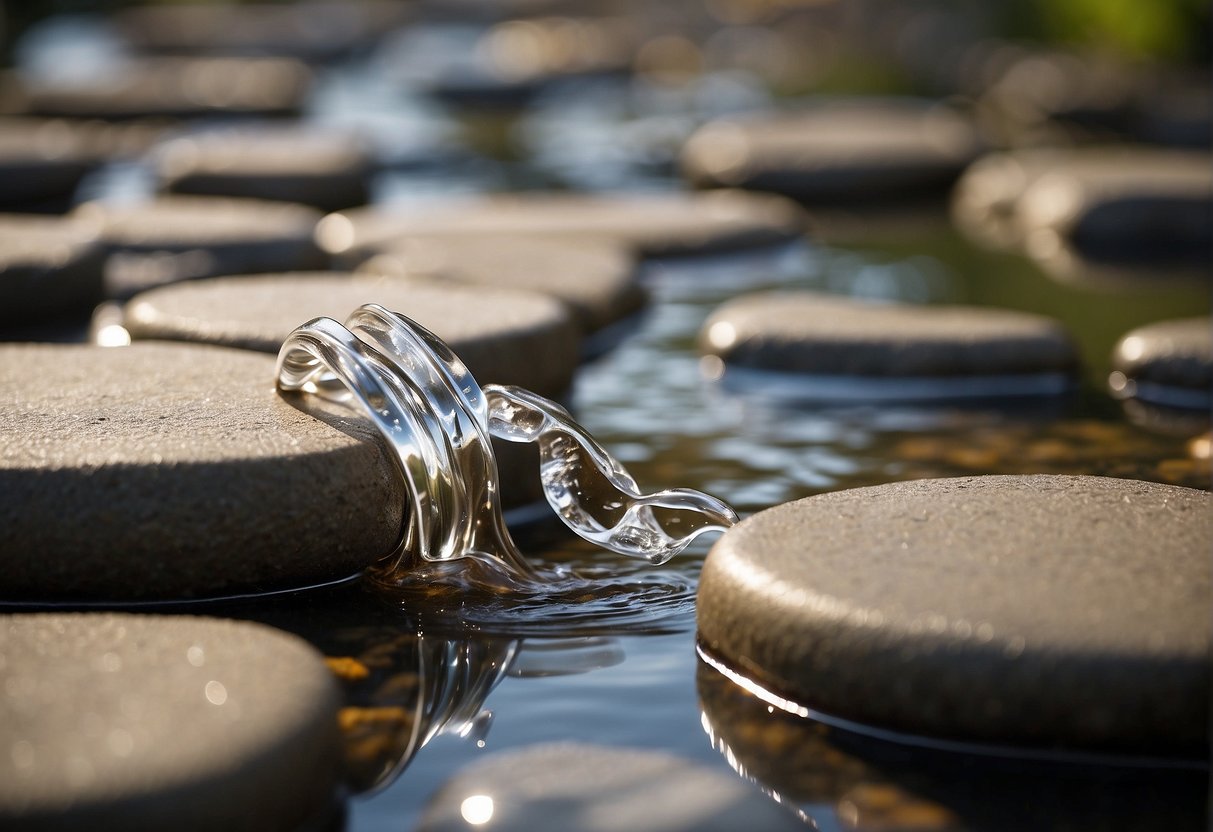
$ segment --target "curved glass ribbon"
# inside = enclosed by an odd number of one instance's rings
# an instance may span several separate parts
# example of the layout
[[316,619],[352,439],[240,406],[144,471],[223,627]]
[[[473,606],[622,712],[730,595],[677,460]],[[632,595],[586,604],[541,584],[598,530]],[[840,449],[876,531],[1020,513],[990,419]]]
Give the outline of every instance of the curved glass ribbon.
[[[558,515],[577,534],[614,552],[663,563],[705,532],[723,530],[737,521],[736,513],[722,501],[697,491],[677,488],[645,496],[630,475],[555,403],[520,388],[489,385],[483,391],[465,366],[441,339],[411,320],[373,303],[353,311],[344,326],[329,318],[317,318],[295,329],[282,345],[276,366],[279,390],[318,393],[356,403],[387,441],[409,494],[409,522],[397,548],[384,567],[389,574],[409,568],[409,557],[436,562],[467,556],[496,561],[518,574],[534,574],[510,537],[501,514],[498,471],[489,435],[511,441],[539,443],[544,494]],[[335,382],[347,393],[335,397]]]

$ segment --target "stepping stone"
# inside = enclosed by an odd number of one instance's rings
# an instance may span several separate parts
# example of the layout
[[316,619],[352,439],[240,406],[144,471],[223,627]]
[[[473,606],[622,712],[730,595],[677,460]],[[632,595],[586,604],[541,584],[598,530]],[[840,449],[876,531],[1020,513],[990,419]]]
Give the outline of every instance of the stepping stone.
[[1158,405],[1207,411],[1213,403],[1213,318],[1201,317],[1159,322],[1138,328],[1125,335],[1115,346],[1112,358],[1114,370],[1109,379],[1109,387],[1118,398],[1134,398]]
[[299,638],[259,625],[198,617],[68,613],[0,616],[0,747],[0,826],[16,829],[172,829],[291,830],[320,827],[340,813],[336,796],[339,752],[336,718],[340,695],[320,655]]
[[774,692],[828,716],[910,735],[1008,745],[1151,754],[1204,754],[1208,753],[1210,545],[1213,540],[1213,498],[1207,492],[1124,479],[1037,475],[923,480],[834,492],[761,511],[725,534],[708,555],[697,594],[700,641],[710,653]]
[[1210,153],[1144,150],[1094,157],[1085,163],[1062,163],[1034,176],[1018,201],[1016,212],[1025,246],[1031,255],[1045,261],[1068,243],[1080,253],[1098,259],[1147,261],[1152,263],[1197,262],[1207,264],[1210,242],[1213,238],[1213,157]]
[[1055,394],[1068,390],[1078,359],[1066,331],[1054,320],[1026,313],[994,308],[873,303],[805,291],[774,291],[741,296],[722,305],[706,321],[699,336],[702,351],[719,359],[724,379],[744,385],[747,378],[756,382],[756,390],[770,394],[822,399],[898,399]]
[[114,70],[85,79],[59,80],[20,78],[19,94],[28,113],[34,115],[115,120],[148,117],[173,118],[195,118],[225,116],[258,117],[296,116],[301,110],[312,83],[311,73],[302,62],[280,58],[239,58],[217,57],[180,58],[176,57],[130,59]]
[[84,316],[104,298],[102,280],[105,254],[95,228],[86,223],[34,215],[0,214],[0,327],[19,326],[75,315]]
[[372,162],[369,150],[356,136],[301,128],[264,128],[209,132],[189,135],[165,143],[152,154],[160,190],[172,193],[243,197],[302,203],[329,211],[367,203]]
[[0,179],[4,184],[0,191],[0,208],[13,209],[37,208],[48,204],[55,208],[66,207],[82,178],[102,161],[91,151],[83,137],[66,122],[56,120],[0,118]]
[[328,2],[324,0],[309,0],[289,5],[254,3],[237,5],[201,4],[138,7],[122,9],[110,17],[123,39],[139,52],[156,54],[223,55],[290,57],[312,62],[326,62],[344,57],[357,48],[367,45],[385,31],[406,21],[407,13],[398,4],[363,0],[356,2]]
[[112,253],[106,269],[106,291],[112,297],[126,297],[153,286],[190,279],[222,275],[324,268],[326,259],[313,242],[313,232],[321,214],[313,209],[294,204],[209,197],[167,196],[139,203],[88,202],[75,210],[72,215],[101,224],[103,239]]
[[676,832],[681,830],[804,829],[803,824],[788,810],[762,794],[757,788],[730,774],[661,752],[567,742],[535,745],[515,751],[496,754],[467,767],[446,783],[431,799],[418,828],[427,832],[463,830],[490,823],[493,830],[576,829],[592,832],[627,829],[649,829]]
[[845,99],[808,107],[804,111],[713,121],[692,135],[682,152],[682,166],[687,179],[697,187],[738,187],[775,192],[813,203],[883,200],[937,194],[948,188],[981,150],[977,132],[967,118],[945,106],[913,99]]
[[350,267],[365,258],[368,251],[406,236],[456,233],[476,234],[570,236],[580,239],[594,235],[626,245],[638,256],[653,257],[716,254],[774,245],[798,239],[804,231],[806,216],[795,204],[774,196],[728,191],[708,194],[639,194],[590,196],[564,193],[533,193],[457,198],[402,205],[351,210],[326,217],[317,229],[317,242],[341,263]]
[[310,402],[307,413],[274,392],[274,358],[249,352],[180,344],[138,344],[114,349],[77,345],[10,345],[0,349],[0,492],[0,599],[14,601],[130,601],[206,597],[312,585],[351,576],[390,552],[400,537],[404,488],[369,426],[342,410],[326,411]]
[[552,296],[565,304],[585,332],[590,334],[640,311],[648,299],[640,283],[636,263],[625,247],[609,240],[590,238],[533,237],[498,234],[467,235],[456,233],[446,235],[411,236],[385,245],[382,252],[365,262],[358,270],[367,273],[424,278],[454,283],[527,290]]
[[231,277],[185,283],[153,290],[135,297],[126,309],[126,327],[133,338],[190,341],[277,354],[282,343],[297,326],[322,315],[342,321],[360,305],[371,301],[408,316],[446,340],[480,383],[516,384],[552,398],[566,391],[578,361],[578,333],[567,311],[556,300],[531,293],[481,287],[467,287],[398,278],[380,278],[333,273],[307,273]]

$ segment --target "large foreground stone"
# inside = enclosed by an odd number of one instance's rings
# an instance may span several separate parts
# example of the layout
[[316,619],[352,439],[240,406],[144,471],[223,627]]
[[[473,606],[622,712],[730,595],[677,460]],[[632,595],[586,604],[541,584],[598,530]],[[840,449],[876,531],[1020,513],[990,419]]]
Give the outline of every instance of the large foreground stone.
[[428,832],[479,829],[521,832],[538,829],[573,829],[597,832],[638,829],[672,832],[750,828],[768,830],[803,829],[803,825],[788,811],[742,780],[664,753],[572,743],[539,745],[493,756],[462,770],[432,798],[419,828]]
[[337,690],[321,657],[300,639],[262,626],[214,619],[104,614],[43,614],[0,616],[0,764],[0,825],[6,829],[241,830],[292,830],[332,812],[338,775]]
[[82,346],[14,345],[0,349],[0,484],[0,597],[7,600],[148,600],[254,592],[340,579],[364,568],[390,552],[402,532],[403,487],[367,423],[337,413],[325,424],[276,394],[271,356],[195,345],[145,344],[113,349]]
[[699,187],[739,187],[776,192],[814,203],[914,197],[944,191],[981,150],[977,133],[971,122],[949,107],[911,99],[845,99],[777,115],[725,119],[707,124],[688,140],[681,157],[686,178]]
[[1115,346],[1112,358],[1114,369],[1110,382],[1113,393],[1124,398],[1136,398],[1166,406],[1175,406],[1207,411],[1213,402],[1213,318],[1202,317],[1163,321],[1140,327],[1126,334]]
[[1017,745],[1077,747],[1133,752],[1205,754],[1208,742],[1210,546],[1213,541],[1213,498],[1206,492],[1131,480],[1037,475],[924,480],[824,494],[763,511],[726,533],[707,557],[698,593],[699,636],[708,650],[759,683],[824,713],[910,734]]
[[168,196],[135,204],[92,202],[80,206],[73,215],[101,224],[103,239],[112,252],[106,271],[106,289],[111,296],[127,297],[141,290],[165,283],[219,275],[321,268],[327,261],[311,239],[321,213],[301,205],[256,200],[193,196]]
[[[987,387],[990,395],[1064,390],[1077,362],[1075,350],[1063,327],[1050,319],[1022,312],[990,308],[872,303],[806,291],[782,291],[750,294],[725,303],[707,319],[701,331],[700,348],[732,367],[777,371],[813,378],[943,381],[1004,379]],[[969,388],[954,385],[955,393],[980,392],[978,387]],[[1028,383],[1023,392],[1015,384],[1015,379]]]
[[327,216],[316,231],[320,246],[335,257],[363,259],[367,250],[413,234],[490,233],[509,235],[535,234],[553,236],[602,237],[627,245],[639,256],[669,256],[716,253],[786,242],[802,235],[806,217],[795,204],[775,196],[726,191],[706,194],[629,194],[592,196],[562,193],[531,193],[498,195],[353,210]]
[[451,285],[397,278],[380,278],[332,273],[305,273],[218,278],[163,287],[138,295],[127,308],[126,325],[133,338],[183,340],[275,353],[292,330],[320,315],[341,321],[362,304],[373,302],[410,317],[448,342],[481,383],[518,384],[547,396],[557,396],[567,389],[578,361],[578,334],[566,310],[555,300],[531,293]]
[[645,304],[646,294],[639,281],[635,260],[624,246],[608,240],[487,234],[465,235],[455,233],[447,235],[414,236],[386,245],[383,251],[360,266],[360,271],[388,275],[420,277],[456,283],[534,291],[557,298],[569,308],[585,333],[593,332],[637,312]]

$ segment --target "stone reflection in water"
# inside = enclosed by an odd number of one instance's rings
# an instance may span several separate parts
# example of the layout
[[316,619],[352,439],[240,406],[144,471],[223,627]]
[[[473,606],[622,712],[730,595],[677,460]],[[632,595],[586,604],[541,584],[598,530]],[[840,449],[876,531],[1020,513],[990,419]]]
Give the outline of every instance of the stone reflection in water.
[[794,806],[824,828],[942,832],[973,829],[988,830],[1058,829],[1089,830],[1203,829],[1208,771],[1198,766],[1105,764],[1003,758],[995,755],[951,752],[874,739],[791,714],[746,689],[701,659],[696,673],[702,723],[711,743],[739,774],[757,783],[776,799]]

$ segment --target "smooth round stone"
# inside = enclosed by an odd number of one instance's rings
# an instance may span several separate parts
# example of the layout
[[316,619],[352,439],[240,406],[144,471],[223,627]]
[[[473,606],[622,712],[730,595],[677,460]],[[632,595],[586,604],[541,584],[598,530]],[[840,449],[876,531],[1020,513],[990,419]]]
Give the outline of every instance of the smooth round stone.
[[807,202],[828,202],[898,198],[939,192],[948,187],[981,150],[977,132],[967,119],[949,107],[911,99],[856,99],[820,104],[798,112],[711,122],[692,135],[682,153],[682,167],[688,179],[698,187],[741,187],[785,194]]
[[380,278],[332,273],[245,276],[190,282],[149,291],[134,298],[126,309],[126,327],[134,339],[184,340],[277,354],[282,343],[295,328],[321,315],[342,322],[359,306],[373,302],[410,317],[445,340],[481,383],[516,384],[550,397],[567,390],[578,360],[578,333],[566,310],[555,300],[535,294],[480,287],[465,287],[396,278]]
[[413,236],[385,245],[384,250],[364,263],[359,271],[387,275],[419,277],[462,284],[528,290],[551,296],[566,304],[585,333],[595,332],[640,310],[648,298],[639,281],[637,264],[626,248],[609,240],[594,238],[582,239],[504,235],[466,235],[454,233],[446,235]]
[[274,358],[247,352],[181,344],[141,344],[111,349],[78,345],[13,345],[0,348],[0,491],[0,598],[15,601],[78,600],[125,601],[201,597],[272,590],[336,580],[362,570],[390,552],[401,534],[404,494],[396,472],[366,423],[339,413],[302,409],[274,392]]
[[823,494],[762,511],[724,534],[707,557],[698,592],[699,638],[709,650],[759,683],[827,715],[909,734],[1025,746],[1060,746],[1137,753],[1206,753],[1208,739],[1210,546],[1213,541],[1213,497],[1203,491],[1123,479],[1038,475],[922,480]]
[[661,752],[567,742],[535,745],[511,752],[496,754],[463,769],[432,797],[418,828],[427,832],[484,828],[498,832],[544,829],[575,829],[593,832],[627,829],[645,829],[677,832],[681,830],[804,829],[792,813],[737,777]]
[[1113,392],[1119,396],[1137,398],[1159,404],[1207,410],[1213,401],[1213,318],[1203,317],[1159,322],[1138,328],[1125,335],[1115,346],[1112,358],[1114,370],[1110,380]]
[[302,203],[326,210],[333,210],[363,204],[369,200],[368,183],[372,168],[370,152],[356,136],[298,128],[261,128],[202,133],[178,138],[163,145],[154,153],[156,175],[162,192],[253,198]]
[[218,619],[97,613],[0,616],[0,748],[0,822],[6,829],[243,830],[296,830],[335,814],[339,744],[335,715],[341,701],[335,683],[319,654],[300,639],[263,626]]
[[94,202],[83,204],[72,215],[101,224],[103,238],[112,252],[106,271],[106,289],[110,296],[127,297],[138,291],[161,284],[221,275],[323,268],[327,260],[313,242],[313,231],[322,214],[306,206],[264,201],[191,196],[166,196],[134,204]]
[[[703,352],[719,357],[726,367],[776,371],[824,381],[848,379],[923,382],[921,391],[904,385],[905,395],[929,394],[931,381],[957,382],[952,392],[958,395],[972,394],[1011,395],[1020,392],[1062,392],[1077,362],[1074,346],[1063,328],[1051,319],[1016,311],[990,308],[873,303],[805,291],[778,291],[744,295],[722,305],[704,322],[699,341]],[[1016,385],[1016,378],[1027,386],[1022,391]]]
[[0,214],[0,326],[11,326],[32,323],[76,313],[86,313],[103,299],[102,279],[105,256],[95,228],[86,223],[34,215]]
[[407,236],[451,233],[601,237],[626,245],[639,256],[654,257],[720,253],[777,244],[798,238],[804,232],[805,216],[795,204],[778,197],[734,191],[703,194],[669,194],[583,195],[563,193],[532,193],[484,196],[353,210],[327,216],[317,229],[317,240],[324,250],[341,258]]
[[1196,152],[1144,150],[1107,155],[1084,164],[1061,164],[1036,176],[1020,197],[1017,209],[1020,232],[1030,253],[1045,260],[1068,241],[1081,253],[1114,258],[1151,256],[1162,262],[1198,259],[1207,263],[1209,242],[1213,237],[1213,154]]
[[130,59],[118,69],[84,78],[54,80],[22,78],[19,90],[29,113],[36,115],[110,119],[125,119],[145,117],[188,118],[223,116],[285,116],[299,114],[312,82],[311,72],[299,61],[281,58],[236,58],[223,57],[167,58]]

